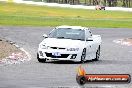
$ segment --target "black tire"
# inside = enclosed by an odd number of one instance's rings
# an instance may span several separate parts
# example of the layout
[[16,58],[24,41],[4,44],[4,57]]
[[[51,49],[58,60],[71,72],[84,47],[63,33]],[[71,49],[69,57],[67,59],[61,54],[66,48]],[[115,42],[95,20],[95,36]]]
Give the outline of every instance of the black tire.
[[38,61],[42,63],[46,62],[46,59],[41,59],[39,58],[39,54],[37,52],[37,57]]
[[81,63],[84,63],[85,62],[86,54],[86,48],[84,48],[81,56]]
[[97,61],[98,61],[100,56],[100,46],[99,46],[96,53],[96,58],[92,60]]

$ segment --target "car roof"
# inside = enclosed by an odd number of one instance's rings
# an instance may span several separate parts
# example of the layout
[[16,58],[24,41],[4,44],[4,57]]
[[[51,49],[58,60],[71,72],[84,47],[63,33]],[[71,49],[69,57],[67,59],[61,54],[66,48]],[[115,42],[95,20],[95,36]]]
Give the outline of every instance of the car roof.
[[78,26],[74,26],[62,25],[63,26],[59,26],[55,28],[61,28],[74,29],[80,29],[85,30],[86,28],[87,27]]

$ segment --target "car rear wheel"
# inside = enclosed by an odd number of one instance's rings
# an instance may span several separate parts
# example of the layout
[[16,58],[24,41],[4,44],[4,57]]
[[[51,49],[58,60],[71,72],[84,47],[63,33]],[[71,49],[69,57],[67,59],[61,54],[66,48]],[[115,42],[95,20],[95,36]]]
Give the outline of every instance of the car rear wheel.
[[92,60],[97,61],[98,61],[100,56],[100,46],[99,46],[96,53],[96,58]]
[[46,62],[46,59],[41,59],[39,58],[39,54],[37,52],[37,57],[38,61],[43,63]]
[[81,62],[84,63],[85,62],[86,54],[86,49],[84,47],[81,58]]

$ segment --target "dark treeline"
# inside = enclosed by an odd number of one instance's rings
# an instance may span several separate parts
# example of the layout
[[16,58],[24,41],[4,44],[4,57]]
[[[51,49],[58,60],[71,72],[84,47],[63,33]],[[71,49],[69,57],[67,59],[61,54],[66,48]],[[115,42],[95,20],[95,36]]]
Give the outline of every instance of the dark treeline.
[[120,6],[125,7],[132,7],[132,0],[47,0],[47,2],[53,2],[67,4],[77,5],[78,4],[91,5],[100,5],[112,7]]
[[86,5],[90,5],[88,6],[93,5],[99,5],[113,7],[119,6],[122,7],[132,7],[132,0],[31,0],[34,1],[39,1],[51,3],[56,3],[65,4],[78,5],[83,5],[81,4]]

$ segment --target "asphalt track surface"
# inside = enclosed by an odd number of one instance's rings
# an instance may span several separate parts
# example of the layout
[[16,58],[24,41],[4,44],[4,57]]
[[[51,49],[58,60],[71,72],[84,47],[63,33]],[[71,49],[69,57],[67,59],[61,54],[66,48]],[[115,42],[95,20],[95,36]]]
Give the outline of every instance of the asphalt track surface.
[[[73,88],[72,87],[76,88],[81,87],[76,82],[76,77],[77,69],[80,64],[80,63],[67,62],[61,61],[54,61],[46,63],[39,63],[36,58],[36,56],[38,45],[43,39],[42,35],[45,33],[49,33],[51,31],[52,27],[2,27],[1,25],[0,30],[0,37],[13,41],[17,44],[22,47],[31,54],[32,59],[30,61],[23,63],[19,64],[9,65],[0,66],[0,88],[45,88],[50,87],[54,88],[54,87],[58,88],[58,87],[62,88],[69,87]],[[117,74],[128,74],[132,75],[132,46],[127,46],[114,43],[113,40],[118,39],[124,38],[128,38],[132,37],[132,29],[118,28],[93,28],[92,30],[93,34],[98,34],[102,36],[102,41],[103,39],[101,50],[101,54],[100,61],[94,62],[90,61],[86,61],[88,62],[82,64],[87,73],[92,74],[96,74],[94,73],[101,74],[110,74],[108,73]],[[102,84],[87,84],[82,87],[84,88],[132,88],[132,83],[126,84],[106,84],[100,83]]]

